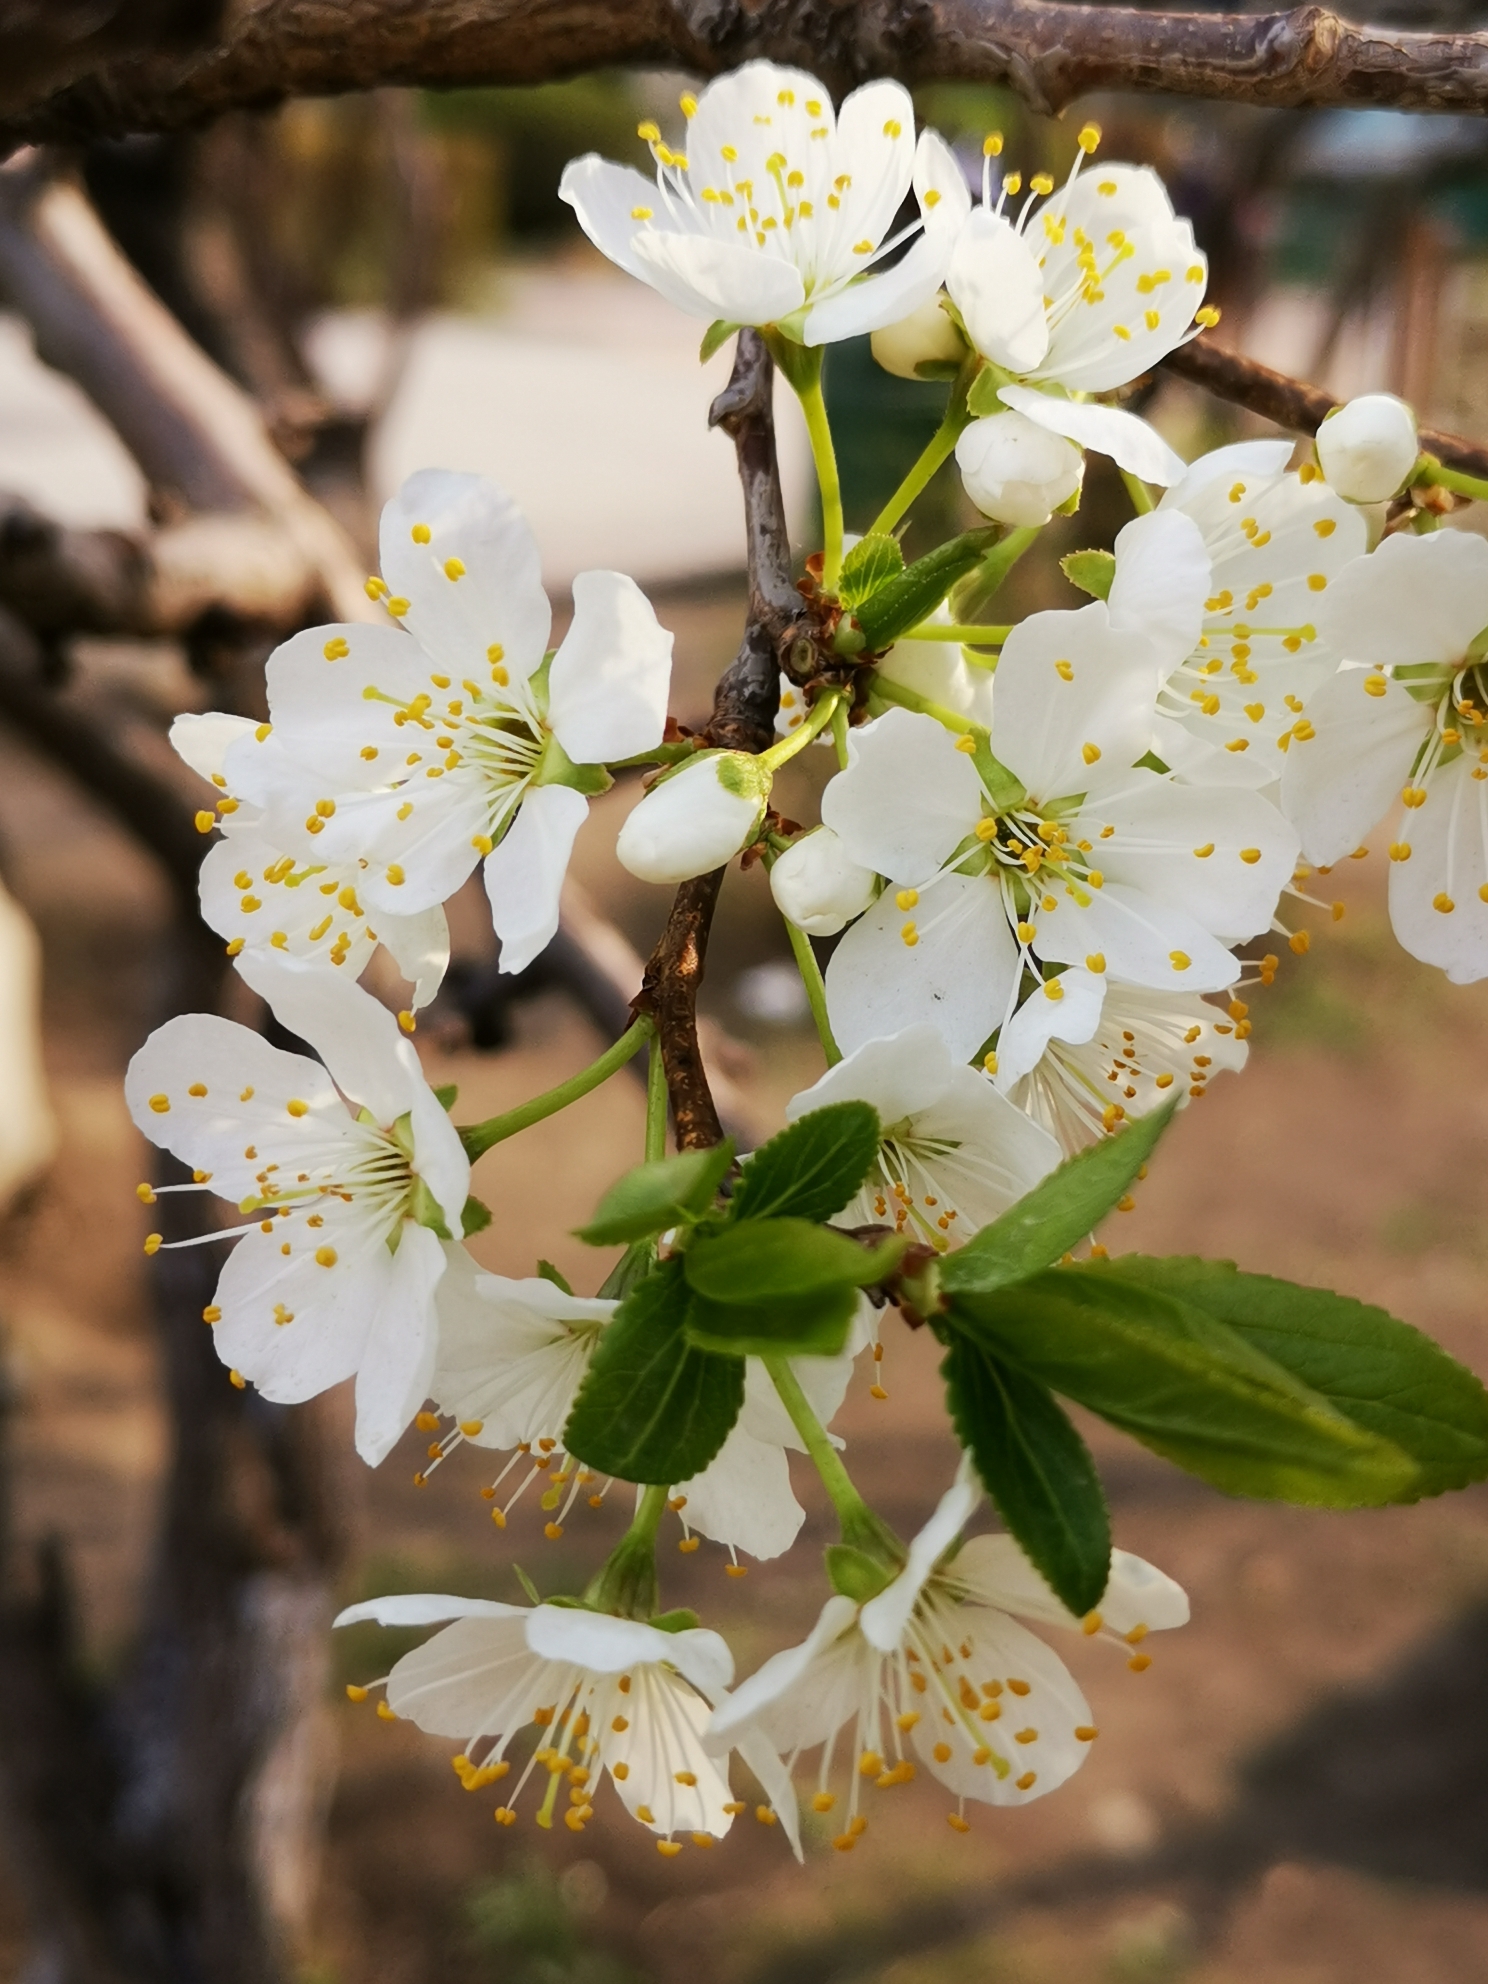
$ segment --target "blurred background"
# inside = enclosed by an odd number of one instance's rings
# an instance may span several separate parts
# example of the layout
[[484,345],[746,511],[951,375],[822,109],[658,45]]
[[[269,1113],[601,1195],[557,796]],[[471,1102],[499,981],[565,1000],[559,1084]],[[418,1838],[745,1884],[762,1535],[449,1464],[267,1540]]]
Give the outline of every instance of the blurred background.
[[[563,162],[586,149],[645,165],[637,119],[676,128],[680,75],[603,75],[531,90],[371,94],[18,164],[0,176],[0,1173],[7,1594],[0,1616],[0,1976],[70,1980],[53,1867],[69,1826],[125,1888],[192,1804],[131,1774],[172,1688],[200,1681],[186,1621],[209,1585],[256,1650],[208,1676],[202,1724],[152,1756],[193,1786],[234,1743],[253,1749],[246,1794],[230,1793],[292,1975],[314,1984],[681,1984],[919,1984],[951,1976],[1004,1984],[1456,1984],[1488,1970],[1488,1492],[1347,1518],[1229,1502],[1092,1425],[1122,1545],[1153,1557],[1190,1589],[1195,1621],[1137,1678],[1100,1646],[1068,1649],[1103,1730],[1084,1772],[1051,1799],[951,1835],[934,1785],[902,1788],[850,1857],[812,1837],[806,1874],[747,1816],[721,1846],[664,1861],[607,1797],[583,1836],[493,1826],[488,1798],[462,1794],[443,1745],[344,1700],[409,1642],[367,1627],[328,1642],[329,1608],[388,1589],[458,1590],[516,1600],[514,1560],[547,1592],[572,1588],[620,1532],[618,1511],[578,1509],[555,1541],[534,1495],[495,1533],[475,1456],[459,1454],[419,1489],[416,1433],[374,1474],[348,1460],[344,1400],[283,1415],[233,1397],[194,1325],[217,1255],[142,1258],[150,1157],[123,1110],[121,1070],[151,1025],[190,1002],[257,1017],[189,928],[192,786],[162,742],[177,709],[257,708],[268,648],[374,568],[377,508],[411,469],[433,464],[490,474],[518,496],[538,535],[561,627],[573,574],[593,565],[632,571],[677,636],[676,714],[699,724],[744,617],[741,514],[730,444],[705,423],[730,359],[696,362],[700,329],[596,256],[555,194]],[[1255,1000],[1251,1066],[1184,1115],[1112,1248],[1202,1252],[1381,1301],[1488,1374],[1483,1302],[1488,1004],[1403,957],[1387,931],[1383,845],[1329,881],[1346,906]],[[982,89],[935,88],[919,108],[975,161],[987,130],[1004,132],[1006,166],[1063,171],[1083,117],[1103,124],[1103,157],[1156,164],[1209,254],[1223,342],[1343,395],[1386,387],[1439,427],[1488,435],[1488,124],[1372,111],[1297,114],[1136,98],[1088,99],[1054,122]],[[464,1120],[511,1105],[594,1057],[626,1004],[668,904],[614,864],[614,832],[640,788],[623,782],[592,809],[555,953],[502,985],[482,899],[454,903],[455,968],[417,1037],[431,1081],[459,1083]],[[639,1149],[642,1089],[624,1074],[576,1108],[493,1152],[476,1183],[496,1217],[472,1248],[488,1267],[520,1276],[546,1255],[588,1290],[602,1270],[568,1234]],[[732,1123],[764,1136],[820,1061],[759,872],[730,876],[708,966],[706,1043]],[[858,1381],[839,1422],[855,1475],[896,1526],[919,1524],[952,1470],[930,1343],[892,1325],[881,1403]],[[815,1617],[829,1523],[803,1472],[808,1529],[789,1558],[728,1579],[722,1551],[664,1549],[665,1596],[727,1632],[745,1672]],[[826,376],[853,525],[865,524],[937,422],[943,390],[881,375],[862,342],[832,349]],[[1094,461],[1083,510],[1017,571],[1007,614],[1073,602],[1052,553],[1109,540],[1127,512]],[[1185,452],[1266,429],[1161,376],[1143,408]],[[784,394],[779,409],[787,505],[803,556],[815,526],[804,437]],[[218,1530],[190,1531],[201,1443],[220,1434],[235,1457]],[[281,537],[221,525],[211,475],[252,487]],[[938,479],[914,528],[926,544],[963,519],[955,477]],[[777,803],[806,819],[825,770],[810,751]],[[241,1733],[262,1659],[289,1707]],[[195,1548],[208,1568],[185,1595],[179,1565]]]

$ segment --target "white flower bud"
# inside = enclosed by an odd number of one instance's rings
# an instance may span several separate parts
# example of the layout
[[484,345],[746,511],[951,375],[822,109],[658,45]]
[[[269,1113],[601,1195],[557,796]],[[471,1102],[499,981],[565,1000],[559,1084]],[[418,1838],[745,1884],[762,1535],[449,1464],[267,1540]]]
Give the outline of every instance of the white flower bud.
[[1327,418],[1316,433],[1317,454],[1327,483],[1345,500],[1357,503],[1381,502],[1393,497],[1406,481],[1420,454],[1415,418],[1409,406],[1393,395],[1381,393],[1356,397]]
[[770,886],[777,905],[789,921],[811,936],[835,935],[846,923],[866,909],[874,898],[875,873],[851,860],[838,834],[823,826],[793,843],[775,862],[770,873]]
[[760,821],[771,785],[771,773],[746,752],[715,752],[689,764],[654,786],[624,822],[615,848],[622,865],[643,881],[673,885],[720,867],[751,840]]
[[871,347],[874,358],[881,367],[895,376],[919,380],[918,364],[930,362],[959,364],[967,356],[968,346],[957,327],[941,304],[938,292],[903,320],[871,333]]
[[1013,410],[973,422],[960,436],[955,451],[968,495],[985,516],[1011,525],[1035,527],[1047,523],[1053,511],[1079,490],[1083,474],[1083,456],[1077,447]]

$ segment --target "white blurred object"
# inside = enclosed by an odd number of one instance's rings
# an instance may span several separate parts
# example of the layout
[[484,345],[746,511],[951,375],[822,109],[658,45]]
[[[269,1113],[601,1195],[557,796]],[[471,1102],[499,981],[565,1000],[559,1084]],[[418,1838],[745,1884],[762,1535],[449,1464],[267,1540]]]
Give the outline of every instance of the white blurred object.
[[808,999],[798,971],[793,964],[782,961],[771,961],[747,968],[738,975],[733,988],[734,1003],[744,1015],[755,1021],[776,1025],[793,1025],[804,1019],[809,1011]]
[[39,939],[28,916],[0,884],[0,1210],[54,1156],[58,1137],[43,1070],[40,1018],[41,958]]
[[1355,397],[1323,421],[1316,435],[1317,456],[1328,484],[1346,501],[1365,504],[1385,501],[1394,496],[1410,474],[1420,454],[1415,416],[1407,403],[1386,392]]
[[[585,568],[616,568],[649,585],[744,568],[743,510],[732,443],[706,425],[710,404],[730,376],[732,341],[704,366],[697,361],[697,328],[653,293],[619,275],[551,267],[511,278],[499,318],[431,317],[409,331],[399,376],[370,445],[368,466],[372,497],[381,502],[415,469],[432,465],[487,474],[520,503],[542,549],[544,583],[559,591]],[[798,539],[811,511],[810,451],[794,394],[777,386],[776,417],[787,516]],[[364,324],[346,336],[322,326],[322,351],[341,345],[337,359],[320,358],[328,385],[343,392],[376,369],[375,337]]]
[[20,319],[0,315],[0,489],[24,497],[52,520],[71,528],[140,530],[147,521],[147,489],[143,475],[112,429],[76,384],[42,364],[35,354],[29,329]]

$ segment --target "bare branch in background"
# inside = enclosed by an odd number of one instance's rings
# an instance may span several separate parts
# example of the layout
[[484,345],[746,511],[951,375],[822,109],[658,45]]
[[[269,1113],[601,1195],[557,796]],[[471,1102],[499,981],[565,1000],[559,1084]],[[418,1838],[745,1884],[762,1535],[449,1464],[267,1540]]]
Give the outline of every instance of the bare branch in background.
[[959,80],[1011,86],[1038,110],[1055,111],[1090,90],[1132,89],[1289,107],[1365,104],[1432,110],[1481,111],[1488,106],[1488,35],[1394,31],[1355,26],[1321,5],[1261,15],[1161,13],[1049,0],[872,0],[848,7],[817,0],[534,0],[345,0],[332,8],[313,0],[261,0],[238,8],[215,47],[190,57],[167,49],[104,63],[68,86],[36,98],[0,123],[0,145],[80,141],[132,132],[178,130],[239,108],[263,108],[293,96],[322,95],[396,84],[436,88],[546,81],[614,63],[675,66],[709,76],[757,55],[806,65],[838,89],[881,74],[912,82]]

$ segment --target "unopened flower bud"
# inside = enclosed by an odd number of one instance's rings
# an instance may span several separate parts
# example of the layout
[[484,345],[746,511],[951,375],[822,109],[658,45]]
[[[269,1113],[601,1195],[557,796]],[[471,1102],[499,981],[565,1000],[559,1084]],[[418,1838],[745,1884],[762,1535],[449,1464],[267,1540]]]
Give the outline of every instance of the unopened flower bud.
[[874,896],[875,873],[851,860],[838,834],[823,826],[793,843],[776,861],[770,873],[771,890],[778,908],[791,923],[811,936],[834,935],[871,904]]
[[1370,503],[1388,500],[1401,489],[1419,457],[1419,444],[1414,414],[1402,400],[1382,392],[1355,398],[1329,416],[1318,430],[1315,444],[1325,479],[1338,495],[1351,502]]
[[1012,525],[1037,527],[1047,522],[1053,511],[1079,490],[1083,474],[1083,456],[1078,448],[1013,410],[973,422],[961,435],[955,450],[968,496],[987,517]]
[[755,836],[771,785],[771,773],[746,752],[716,752],[692,762],[654,786],[626,820],[617,838],[616,852],[623,866],[643,881],[674,885],[723,865]]
[[928,299],[905,319],[872,333],[871,347],[874,358],[882,368],[896,376],[917,380],[924,376],[916,369],[920,364],[945,363],[959,365],[967,355],[968,347],[958,328],[941,304],[938,295]]

